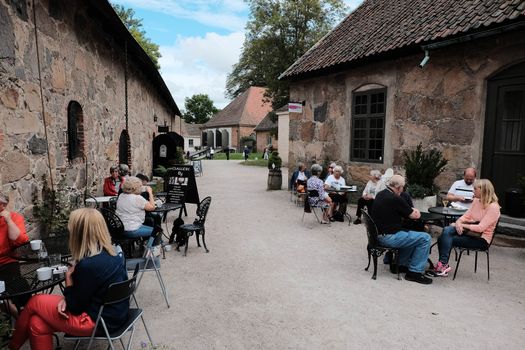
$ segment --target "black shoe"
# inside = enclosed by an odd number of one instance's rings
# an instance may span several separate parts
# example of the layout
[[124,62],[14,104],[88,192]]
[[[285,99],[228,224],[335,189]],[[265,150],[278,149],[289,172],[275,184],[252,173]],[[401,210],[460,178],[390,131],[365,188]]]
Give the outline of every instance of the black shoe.
[[427,277],[423,274],[410,271],[408,271],[405,276],[405,280],[406,280],[419,283],[422,284],[432,284],[433,280],[432,279]]
[[355,219],[353,223],[356,225],[361,224],[361,220],[359,217]]
[[329,220],[331,222],[335,222],[336,221],[334,217],[330,217]]
[[[398,264],[390,263],[390,272],[394,274],[398,274],[397,273],[396,269],[397,265]],[[399,265],[399,273],[407,273],[409,271],[407,266]]]

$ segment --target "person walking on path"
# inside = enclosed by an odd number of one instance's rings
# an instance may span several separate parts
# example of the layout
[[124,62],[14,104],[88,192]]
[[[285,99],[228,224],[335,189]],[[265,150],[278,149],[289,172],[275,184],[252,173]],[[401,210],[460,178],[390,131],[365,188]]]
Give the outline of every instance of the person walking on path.
[[249,154],[250,153],[249,149],[245,144],[244,149],[244,158],[245,162],[248,160]]

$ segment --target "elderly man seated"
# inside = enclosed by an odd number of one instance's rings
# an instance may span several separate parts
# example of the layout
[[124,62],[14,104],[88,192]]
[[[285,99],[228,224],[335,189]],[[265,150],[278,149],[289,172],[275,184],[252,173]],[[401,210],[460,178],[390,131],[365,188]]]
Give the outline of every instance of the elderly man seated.
[[399,175],[393,175],[386,184],[386,188],[377,194],[374,200],[371,215],[377,227],[379,234],[378,240],[381,245],[399,249],[399,254],[398,261],[400,270],[407,271],[405,277],[406,280],[424,284],[431,284],[433,280],[423,275],[429,254],[431,238],[427,232],[407,231],[403,229],[402,224],[403,218],[418,219],[421,215],[417,209],[411,208],[401,196],[405,185],[405,179]]
[[325,192],[324,185],[323,181],[319,177],[322,171],[322,167],[317,164],[313,164],[311,168],[311,172],[312,176],[307,180],[307,187],[308,191],[315,190],[319,193],[317,197],[309,197],[309,204],[312,206],[321,207],[323,211],[323,218],[321,221],[322,224],[328,224],[331,216],[331,209],[332,201],[327,192]]
[[474,187],[473,185],[476,178],[476,169],[470,167],[465,169],[463,179],[454,182],[447,194],[446,200],[450,201],[455,206],[459,206],[463,207],[467,209],[471,206],[473,200],[474,194]]

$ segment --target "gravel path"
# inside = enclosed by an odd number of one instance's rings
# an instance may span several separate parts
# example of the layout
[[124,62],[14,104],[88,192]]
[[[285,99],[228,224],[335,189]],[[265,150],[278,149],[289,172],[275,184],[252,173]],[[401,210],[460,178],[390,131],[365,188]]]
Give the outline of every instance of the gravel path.
[[[399,281],[381,264],[376,281],[371,280],[371,273],[363,270],[366,265],[366,235],[363,225],[340,223],[319,226],[311,213],[301,223],[302,209],[291,204],[288,191],[266,191],[267,169],[241,166],[237,161],[203,161],[204,176],[197,178],[200,197],[213,197],[206,227],[209,255],[191,239],[187,258],[173,250],[168,253],[161,270],[169,291],[171,308],[166,308],[154,273],[146,274],[137,294],[154,340],[171,349],[371,349],[381,348],[402,349],[496,349],[525,349],[525,249],[491,247],[491,281],[487,282],[485,257],[481,256],[477,275],[473,273],[474,256],[464,256],[456,282],[450,278],[437,278],[429,287],[403,280]],[[140,324],[135,337],[135,349],[146,338],[143,328]],[[193,220],[195,205],[189,205],[188,223]]]

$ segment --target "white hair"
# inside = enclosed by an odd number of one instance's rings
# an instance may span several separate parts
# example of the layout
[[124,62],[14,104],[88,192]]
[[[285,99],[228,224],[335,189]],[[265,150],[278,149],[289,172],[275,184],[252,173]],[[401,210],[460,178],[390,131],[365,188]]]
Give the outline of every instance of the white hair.
[[337,165],[337,166],[334,167],[333,170],[335,173],[336,171],[339,172],[341,174],[343,174],[343,169],[342,167]]

